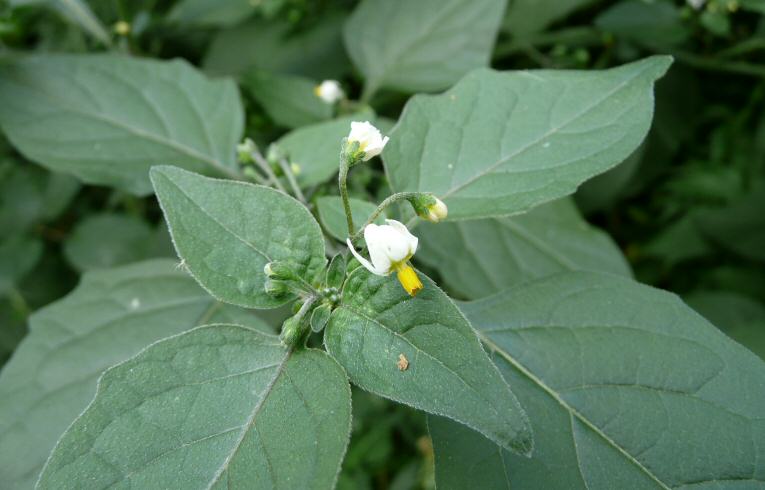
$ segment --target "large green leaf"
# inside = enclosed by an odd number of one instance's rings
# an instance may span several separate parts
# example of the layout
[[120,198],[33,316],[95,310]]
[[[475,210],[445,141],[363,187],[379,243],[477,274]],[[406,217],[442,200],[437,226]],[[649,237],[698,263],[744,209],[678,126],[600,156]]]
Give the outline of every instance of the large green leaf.
[[375,115],[371,112],[366,111],[299,128],[288,133],[277,141],[276,145],[286,152],[290,161],[299,166],[298,180],[301,186],[306,187],[324,182],[338,172],[342,138],[349,135],[351,121],[366,121],[375,122]]
[[595,270],[630,276],[630,268],[617,246],[607,234],[589,225],[579,214],[576,208],[569,199],[562,199],[539,207],[525,214],[516,217],[441,223],[437,224],[425,223],[417,228],[419,248],[415,259],[437,270],[450,290],[468,299],[475,299],[490,295],[513,285],[556,273],[571,270]]
[[503,24],[503,29],[516,38],[524,38],[542,30],[554,22],[564,18],[571,13],[577,10],[599,1],[600,0],[512,0],[509,6]]
[[209,489],[216,488],[332,489],[348,440],[351,417],[351,391],[342,368],[324,352],[316,350],[287,351],[276,337],[231,324],[201,327],[154,344],[130,360],[112,368],[102,375],[94,401],[62,436],[44,469],[37,488],[146,488]]
[[304,126],[322,121],[331,117],[333,113],[333,106],[325,102],[314,94],[315,81],[307,78],[270,73],[260,70],[251,70],[243,75],[242,82],[252,95],[262,106],[275,123],[285,127],[292,128]]
[[235,146],[242,134],[243,113],[236,86],[230,81],[210,81],[184,61],[156,61],[113,55],[38,55],[19,59],[0,68],[0,124],[10,140],[25,156],[55,171],[70,173],[89,183],[111,185],[142,195],[152,192],[147,170],[153,165],[171,164],[204,173],[236,176]]
[[[424,289],[413,298],[408,295],[394,277],[378,277],[359,266],[348,277],[343,287],[341,304],[334,311],[326,328],[324,339],[327,350],[345,369],[354,384],[368,391],[428,412],[446,416],[472,427],[504,447],[522,454],[530,453],[534,444],[526,415],[510,389],[486,355],[469,323],[447,296],[428,277],[423,277]],[[409,364],[401,368],[401,355]]]
[[95,393],[97,379],[106,368],[129,358],[148,345],[160,339],[211,321],[234,322],[269,331],[269,327],[256,317],[237,308],[220,304],[208,295],[172,260],[153,260],[114,269],[86,273],[78,287],[65,298],[33,314],[30,320],[30,332],[0,374],[0,487],[11,490],[33,488],[43,464],[61,434],[84,409]]
[[394,190],[434,192],[449,205],[449,218],[460,219],[503,216],[522,212],[542,203],[570,194],[584,181],[620,163],[636,149],[648,131],[653,113],[653,82],[669,68],[671,57],[657,56],[605,71],[538,71],[498,72],[486,69],[472,72],[446,93],[437,96],[419,95],[409,100],[383,154],[387,172]]
[[471,69],[488,65],[506,0],[473,0],[468,2],[461,0],[363,0],[346,22],[344,34],[345,44],[351,58],[365,77],[365,92],[367,96],[383,86],[411,92],[441,90],[450,86]]
[[4,296],[11,289],[32,270],[41,258],[43,251],[43,242],[38,238],[21,235],[17,235],[0,241],[0,296]]
[[765,363],[731,340],[672,295],[616,276],[587,272],[571,272],[536,281],[461,307],[491,351],[500,369],[527,410],[535,433],[535,451],[531,458],[521,458],[500,449],[481,436],[442,419],[431,419],[430,426],[436,452],[436,473],[439,489],[481,488],[608,489],[677,488],[762,488],[765,476]]
[[78,222],[64,244],[64,253],[68,261],[77,269],[81,271],[97,268],[112,267],[158,256],[172,257],[172,250],[168,255],[166,250],[157,251],[155,240],[156,233],[148,223],[136,217],[124,214],[112,213],[100,213],[90,215]]
[[38,224],[48,222],[56,218],[64,211],[76,194],[80,187],[77,180],[67,175],[48,172],[35,165],[30,164],[24,165],[10,162],[0,170],[0,237],[7,237],[23,233],[29,230]]
[[274,298],[265,292],[264,285],[267,278],[263,270],[267,263],[278,260],[290,263],[297,274],[310,284],[316,282],[326,262],[323,235],[317,222],[304,206],[288,195],[266,187],[240,182],[208,178],[174,167],[161,166],[152,169],[151,177],[178,253],[194,277],[214,296],[225,302],[252,308],[272,308],[285,303],[289,298]]
[[681,8],[674,5],[670,2],[646,2],[635,0],[622,0],[597,16],[593,23],[599,28],[614,35],[621,40],[629,40],[648,47],[660,46],[665,48],[681,44],[689,38],[692,32],[686,24]]
[[[324,196],[316,199],[316,205],[319,217],[322,224],[329,234],[344,243],[348,235],[348,230],[346,218],[341,198],[338,196]],[[357,227],[361,226],[371,215],[376,210],[377,206],[369,202],[354,198],[350,198],[349,201],[354,222]],[[384,212],[374,221],[379,224],[384,223],[385,215]]]
[[81,28],[96,39],[107,46],[111,46],[111,39],[109,34],[104,26],[95,14],[94,14],[85,0],[9,0],[8,4],[13,8],[35,5],[45,6],[49,8],[57,11],[64,17]]
[[311,77],[317,79],[330,78],[339,79],[348,67],[348,61],[342,47],[342,26],[345,19],[345,14],[328,14],[296,32],[294,24],[286,20],[280,21],[257,18],[236,27],[222,30],[212,41],[203,63],[205,71],[220,75],[239,75],[252,68],[256,68],[275,73],[291,74]]

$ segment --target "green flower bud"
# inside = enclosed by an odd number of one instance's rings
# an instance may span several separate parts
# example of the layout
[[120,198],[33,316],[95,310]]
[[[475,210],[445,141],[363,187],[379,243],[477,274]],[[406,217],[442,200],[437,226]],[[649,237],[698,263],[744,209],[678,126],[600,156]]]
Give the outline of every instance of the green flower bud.
[[275,261],[266,264],[264,267],[264,272],[267,277],[280,280],[299,280],[299,276],[295,271],[293,265],[287,262],[281,261]]
[[421,193],[409,199],[411,204],[418,216],[434,223],[438,223],[447,217],[448,213],[448,209],[445,203],[431,194]]
[[294,348],[299,346],[308,330],[306,325],[304,325],[303,318],[296,315],[285,320],[282,326],[282,330],[280,335],[280,339],[283,344],[289,348]]
[[257,152],[257,147],[253,140],[249,138],[245,138],[243,142],[237,145],[237,157],[239,162],[243,164],[253,163],[252,157],[252,153]]
[[279,280],[273,279],[269,279],[265,282],[264,289],[267,294],[273,297],[280,297],[289,294],[290,290],[289,286],[286,282]]

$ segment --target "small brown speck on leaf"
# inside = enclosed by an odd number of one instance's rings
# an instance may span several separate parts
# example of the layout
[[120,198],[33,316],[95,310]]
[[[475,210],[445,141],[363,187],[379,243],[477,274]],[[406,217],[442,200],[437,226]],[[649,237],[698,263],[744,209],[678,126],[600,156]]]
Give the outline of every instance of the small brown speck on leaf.
[[400,371],[405,371],[409,368],[409,363],[408,359],[403,355],[405,354],[400,354],[398,358],[397,366]]

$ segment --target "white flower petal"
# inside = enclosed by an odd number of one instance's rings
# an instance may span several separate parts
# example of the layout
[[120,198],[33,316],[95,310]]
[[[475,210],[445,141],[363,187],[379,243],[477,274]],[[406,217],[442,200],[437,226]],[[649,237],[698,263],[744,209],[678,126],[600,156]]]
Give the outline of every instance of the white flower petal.
[[386,223],[390,226],[397,230],[397,231],[402,237],[406,244],[407,248],[407,255],[411,256],[416,252],[418,245],[418,238],[411,233],[406,226],[398,221],[390,219],[386,219]]
[[364,231],[364,237],[371,260],[379,274],[385,275],[389,274],[391,270],[391,259],[388,252],[387,241],[383,227],[375,224],[369,224]]
[[366,259],[359,254],[355,249],[349,238],[346,242],[349,249],[355,258],[369,271],[377,275],[385,275],[383,274],[379,274],[373,265]]

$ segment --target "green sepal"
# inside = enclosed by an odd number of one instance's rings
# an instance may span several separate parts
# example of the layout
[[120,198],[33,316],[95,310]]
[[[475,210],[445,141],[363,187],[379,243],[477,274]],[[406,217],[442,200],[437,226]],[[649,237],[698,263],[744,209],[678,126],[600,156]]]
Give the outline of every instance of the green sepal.
[[340,289],[344,280],[346,272],[346,264],[345,257],[341,254],[337,254],[332,258],[326,273],[326,286],[329,288],[333,288]]
[[328,322],[331,314],[331,306],[328,304],[322,304],[313,310],[310,320],[311,330],[314,332],[318,332],[322,331]]

